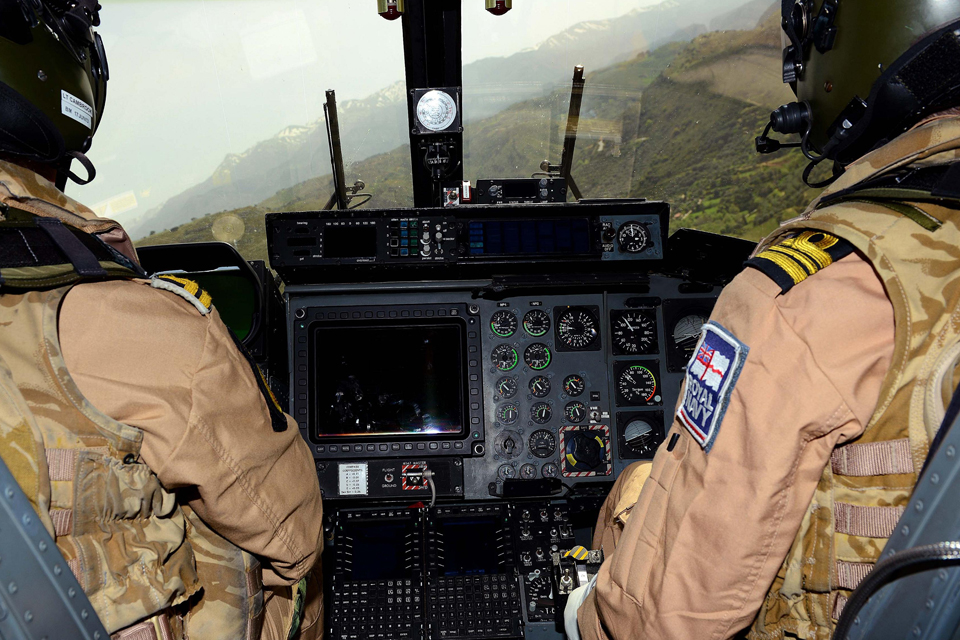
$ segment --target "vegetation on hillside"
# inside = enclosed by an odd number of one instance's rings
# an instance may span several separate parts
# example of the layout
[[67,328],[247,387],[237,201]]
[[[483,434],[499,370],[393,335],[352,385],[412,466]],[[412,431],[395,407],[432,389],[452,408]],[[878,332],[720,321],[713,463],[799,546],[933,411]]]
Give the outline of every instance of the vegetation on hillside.
[[[815,194],[799,180],[805,161],[799,153],[782,152],[762,157],[753,150],[753,139],[762,130],[784,89],[769,84],[778,70],[779,48],[778,24],[771,18],[752,31],[710,32],[686,44],[673,43],[588,75],[573,174],[585,197],[638,197],[670,201],[672,208],[671,228],[687,227],[758,240],[783,220],[797,215]],[[523,176],[536,171],[542,159],[559,160],[568,96],[560,91],[514,105],[495,115],[469,124],[465,139],[464,165],[467,178]],[[319,177],[281,191],[256,206],[210,215],[141,240],[141,245],[216,239],[235,241],[241,252],[250,259],[267,259],[262,215],[269,211],[314,210],[321,208],[333,190],[330,176]],[[362,179],[374,197],[367,206],[381,208],[411,206],[410,152],[406,145],[348,166],[348,180]],[[737,72],[736,65],[747,57],[773,69],[769,77],[744,76],[735,90],[717,84]],[[238,221],[242,223],[243,233],[237,237]]]

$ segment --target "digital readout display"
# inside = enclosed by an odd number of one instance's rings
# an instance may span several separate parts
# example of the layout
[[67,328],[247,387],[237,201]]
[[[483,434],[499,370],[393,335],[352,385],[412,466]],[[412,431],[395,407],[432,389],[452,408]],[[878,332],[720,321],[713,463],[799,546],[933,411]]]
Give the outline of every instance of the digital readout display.
[[325,258],[354,258],[375,257],[377,245],[377,231],[375,226],[354,227],[340,226],[326,226],[323,232],[323,254]]
[[316,324],[311,333],[313,398],[315,405],[315,422],[314,435],[318,438],[340,437],[425,436],[461,434],[464,428],[464,363],[465,341],[464,328],[460,322],[356,325],[349,326]]
[[498,220],[474,221],[469,224],[469,256],[480,257],[506,256],[521,254],[528,256],[535,255],[585,255],[591,253],[590,231],[587,219],[579,218],[566,219],[520,220]]

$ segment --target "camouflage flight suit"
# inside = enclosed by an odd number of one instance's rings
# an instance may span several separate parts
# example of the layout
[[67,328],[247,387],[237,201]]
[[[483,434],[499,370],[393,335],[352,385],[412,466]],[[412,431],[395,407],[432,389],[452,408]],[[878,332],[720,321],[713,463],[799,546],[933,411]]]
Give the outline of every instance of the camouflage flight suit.
[[749,626],[750,638],[829,638],[848,596],[874,565],[910,496],[934,434],[960,376],[960,210],[941,202],[868,197],[830,200],[892,170],[952,165],[960,161],[960,118],[953,114],[926,122],[857,161],[797,219],[789,222],[761,243],[749,267],[724,290],[711,317],[749,348],[710,447],[705,451],[682,421],[676,418],[650,469],[625,474],[627,484],[650,473],[634,505],[627,488],[618,486],[601,515],[596,538],[608,555],[594,588],[577,613],[582,638],[730,639]]
[[[322,544],[320,497],[312,457],[291,419],[282,433],[271,428],[273,417],[250,364],[237,350],[226,329],[202,292],[167,286],[159,291],[157,281],[123,279],[0,295],[0,389],[23,420],[0,416],[0,453],[17,476],[108,631],[116,638],[144,640],[286,638],[294,613],[294,595],[286,585],[309,582],[307,612],[299,639],[322,636],[319,554]],[[117,223],[100,219],[31,172],[0,162],[0,202],[8,219],[32,215],[55,219],[100,237],[126,255],[135,258],[131,243]]]

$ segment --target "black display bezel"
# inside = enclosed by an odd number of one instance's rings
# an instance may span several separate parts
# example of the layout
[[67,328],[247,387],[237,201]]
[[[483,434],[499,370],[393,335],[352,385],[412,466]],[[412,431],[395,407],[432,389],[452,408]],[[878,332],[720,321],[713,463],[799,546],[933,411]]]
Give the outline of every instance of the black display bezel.
[[[482,380],[479,331],[471,323],[464,304],[437,304],[430,305],[353,306],[335,307],[305,307],[294,310],[293,342],[292,405],[302,435],[312,450],[315,459],[338,459],[409,456],[462,456],[483,455],[482,446],[475,445],[484,441],[484,427],[482,417]],[[419,324],[450,324],[457,323],[462,335],[461,348],[462,359],[461,412],[463,419],[460,432],[455,434],[362,436],[351,435],[317,437],[315,396],[312,392],[314,351],[312,337],[317,326],[372,327],[409,326]]]

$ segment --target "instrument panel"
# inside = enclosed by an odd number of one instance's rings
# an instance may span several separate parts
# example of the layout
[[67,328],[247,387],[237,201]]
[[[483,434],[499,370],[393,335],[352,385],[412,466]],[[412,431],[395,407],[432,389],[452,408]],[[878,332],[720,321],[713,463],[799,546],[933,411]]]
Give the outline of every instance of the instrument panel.
[[407,499],[429,494],[428,482],[407,479],[403,469],[431,469],[437,496],[484,500],[504,495],[504,482],[558,479],[563,483],[609,481],[631,461],[651,458],[663,438],[682,383],[682,370],[720,289],[684,294],[681,279],[651,274],[631,286],[585,288],[569,293],[547,289],[540,293],[502,291],[491,300],[458,282],[433,283],[430,291],[381,284],[367,292],[331,286],[288,286],[294,348],[291,385],[295,416],[316,457],[325,499]]

